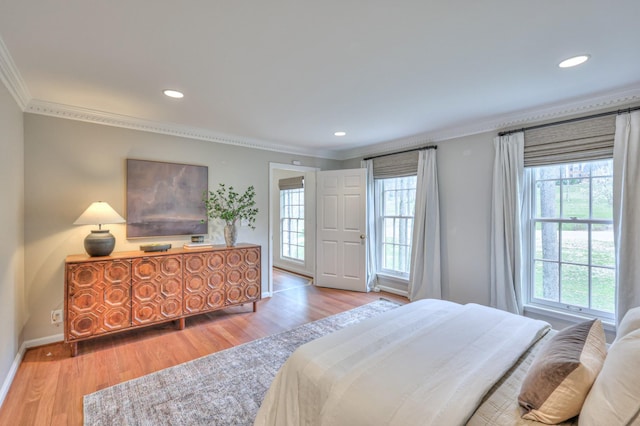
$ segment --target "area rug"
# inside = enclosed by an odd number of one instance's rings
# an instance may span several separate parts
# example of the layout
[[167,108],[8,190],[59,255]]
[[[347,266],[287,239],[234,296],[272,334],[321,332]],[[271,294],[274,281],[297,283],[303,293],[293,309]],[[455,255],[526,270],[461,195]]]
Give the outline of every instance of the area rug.
[[383,299],[298,327],[291,330],[250,342],[104,389],[100,391],[84,396],[84,425],[150,426],[167,425],[252,425],[263,398],[278,370],[296,348],[309,341],[394,308],[400,304]]

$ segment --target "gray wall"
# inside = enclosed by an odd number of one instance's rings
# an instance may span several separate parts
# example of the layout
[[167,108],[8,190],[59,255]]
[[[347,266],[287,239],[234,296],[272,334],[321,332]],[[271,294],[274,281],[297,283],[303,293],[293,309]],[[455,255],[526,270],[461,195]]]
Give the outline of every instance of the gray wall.
[[24,243],[23,239],[24,219],[24,160],[23,137],[23,113],[2,83],[0,86],[0,183],[0,253],[0,378],[7,378],[16,355],[23,342],[21,334],[27,311],[24,298]]
[[[144,132],[25,113],[25,219],[26,269],[25,284],[30,315],[24,330],[26,341],[63,333],[62,328],[50,325],[50,310],[62,308],[64,283],[63,270],[65,256],[84,252],[83,239],[93,227],[71,225],[92,201],[107,201],[120,214],[125,215],[126,191],[126,159],[131,158],[203,165],[209,167],[209,188],[215,188],[221,181],[240,190],[254,184],[259,212],[255,230],[245,227],[240,227],[238,241],[260,244],[263,251],[262,274],[265,293],[268,274],[268,222],[269,162],[291,164],[294,159],[306,166],[334,169],[339,167],[339,162],[305,157]],[[182,237],[127,240],[125,224],[107,225],[116,238],[116,251],[137,250],[142,242],[169,242],[179,247],[188,237]],[[213,227],[211,233],[216,242],[223,243],[221,227]]]
[[490,298],[490,223],[492,187],[492,176],[494,152],[493,143],[494,133],[486,133],[438,143],[437,161],[439,186],[441,229],[442,280],[444,289],[443,296],[448,299],[463,303],[473,302],[488,305]]

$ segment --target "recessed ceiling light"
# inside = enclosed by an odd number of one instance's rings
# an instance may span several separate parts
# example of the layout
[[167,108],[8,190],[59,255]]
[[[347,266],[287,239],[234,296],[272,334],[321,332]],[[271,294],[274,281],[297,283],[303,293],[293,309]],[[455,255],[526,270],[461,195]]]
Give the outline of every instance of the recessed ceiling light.
[[164,94],[169,97],[178,99],[184,97],[184,94],[181,92],[174,90],[170,90],[168,89],[163,91]]
[[346,132],[342,131],[338,131],[334,133],[334,135],[339,137],[347,135],[346,134]]
[[590,57],[590,55],[581,55],[573,57],[564,60],[557,65],[561,68],[567,68],[576,66],[581,64],[587,61]]

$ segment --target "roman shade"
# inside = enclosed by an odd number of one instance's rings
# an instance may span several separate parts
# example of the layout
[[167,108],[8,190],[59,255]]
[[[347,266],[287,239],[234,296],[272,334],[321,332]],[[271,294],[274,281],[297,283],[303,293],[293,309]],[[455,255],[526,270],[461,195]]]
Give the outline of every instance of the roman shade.
[[375,179],[400,177],[417,175],[419,153],[418,149],[413,151],[378,157],[373,159],[373,175]]
[[300,189],[304,187],[304,176],[297,176],[299,177],[286,178],[280,179],[278,183],[279,183],[279,189],[281,190]]
[[605,159],[613,158],[613,144],[615,132],[616,115],[607,116],[538,128],[525,131],[524,152],[524,166],[529,167],[544,166],[544,165]]

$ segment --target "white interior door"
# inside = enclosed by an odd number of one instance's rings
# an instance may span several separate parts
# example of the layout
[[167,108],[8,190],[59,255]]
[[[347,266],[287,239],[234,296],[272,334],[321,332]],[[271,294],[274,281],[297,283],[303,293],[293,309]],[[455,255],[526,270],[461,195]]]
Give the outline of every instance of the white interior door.
[[364,292],[368,292],[366,276],[366,169],[351,169],[348,170],[322,171],[317,173],[317,247],[316,278],[315,282],[317,286]]

